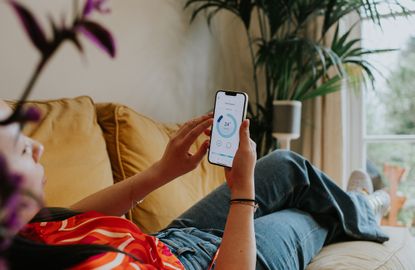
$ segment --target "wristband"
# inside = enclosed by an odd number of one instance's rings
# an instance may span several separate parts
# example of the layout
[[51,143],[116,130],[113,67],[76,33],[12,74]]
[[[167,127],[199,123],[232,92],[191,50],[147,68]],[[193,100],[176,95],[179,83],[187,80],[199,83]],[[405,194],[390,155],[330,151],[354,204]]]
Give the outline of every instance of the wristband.
[[250,206],[254,208],[254,214],[258,207],[258,202],[257,204],[256,200],[250,199],[234,199],[230,200],[230,202],[231,205],[236,204],[238,204]]
[[256,204],[257,204],[257,201],[254,199],[238,198],[234,199],[232,199],[230,200],[231,204],[233,202],[252,202]]

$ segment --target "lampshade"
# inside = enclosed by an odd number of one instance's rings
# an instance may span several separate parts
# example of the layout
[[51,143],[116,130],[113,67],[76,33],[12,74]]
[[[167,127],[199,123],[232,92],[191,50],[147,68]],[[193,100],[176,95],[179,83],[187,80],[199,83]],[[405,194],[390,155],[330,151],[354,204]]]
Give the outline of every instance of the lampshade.
[[272,126],[273,130],[273,134],[275,137],[282,138],[296,139],[300,137],[301,119],[301,102],[297,101],[285,100],[273,100],[273,121]]

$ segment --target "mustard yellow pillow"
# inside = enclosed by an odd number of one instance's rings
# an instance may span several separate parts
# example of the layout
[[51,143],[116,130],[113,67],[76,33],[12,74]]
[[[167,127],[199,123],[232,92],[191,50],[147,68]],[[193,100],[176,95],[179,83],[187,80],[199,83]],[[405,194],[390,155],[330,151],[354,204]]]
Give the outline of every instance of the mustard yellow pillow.
[[[104,132],[113,169],[115,181],[120,181],[146,169],[161,158],[169,139],[180,126],[159,123],[135,112],[126,106],[114,104],[97,104],[97,113],[99,122]],[[148,195],[145,200],[131,211],[131,219],[142,229],[146,232],[153,232],[162,229],[173,219],[178,216],[224,181],[223,169],[209,164],[205,159],[199,167],[191,172],[160,188]],[[201,135],[190,151],[196,151],[206,138],[205,134]]]
[[45,198],[47,206],[62,206],[67,207],[94,192],[113,184],[111,167],[102,131],[97,122],[94,104],[90,97],[80,97],[72,99],[66,99],[42,101],[30,101],[27,105],[36,107],[42,112],[42,118],[39,123],[26,125],[23,132],[44,144],[45,150],[41,162],[44,166],[47,179],[45,190]]

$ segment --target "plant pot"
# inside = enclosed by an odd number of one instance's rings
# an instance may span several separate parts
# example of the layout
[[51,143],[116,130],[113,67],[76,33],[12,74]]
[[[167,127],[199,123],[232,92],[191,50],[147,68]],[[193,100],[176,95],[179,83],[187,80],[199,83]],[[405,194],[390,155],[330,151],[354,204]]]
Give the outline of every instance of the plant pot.
[[274,100],[273,103],[273,124],[272,122],[273,131],[272,135],[277,139],[281,149],[290,149],[290,140],[296,139],[300,137],[301,121],[301,110],[302,104],[300,101],[282,100]]

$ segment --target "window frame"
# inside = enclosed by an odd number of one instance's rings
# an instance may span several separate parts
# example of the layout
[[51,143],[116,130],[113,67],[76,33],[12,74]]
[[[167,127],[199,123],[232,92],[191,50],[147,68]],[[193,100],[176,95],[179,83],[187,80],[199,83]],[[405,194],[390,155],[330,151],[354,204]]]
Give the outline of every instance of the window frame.
[[[415,133],[409,135],[405,134],[393,134],[371,135],[367,135],[366,124],[366,111],[365,107],[366,89],[362,89],[361,93],[357,94],[353,91],[344,91],[346,92],[344,96],[345,114],[345,146],[345,169],[346,175],[350,175],[351,172],[357,168],[362,168],[366,169],[367,149],[367,145],[371,143],[402,143],[415,143]],[[405,13],[396,13],[392,15],[381,15],[379,19],[392,18],[395,16],[400,17],[404,17]],[[360,38],[364,39],[360,22],[359,26]],[[411,17],[415,15],[415,10],[408,13]],[[363,20],[369,20],[369,18],[363,18]]]

